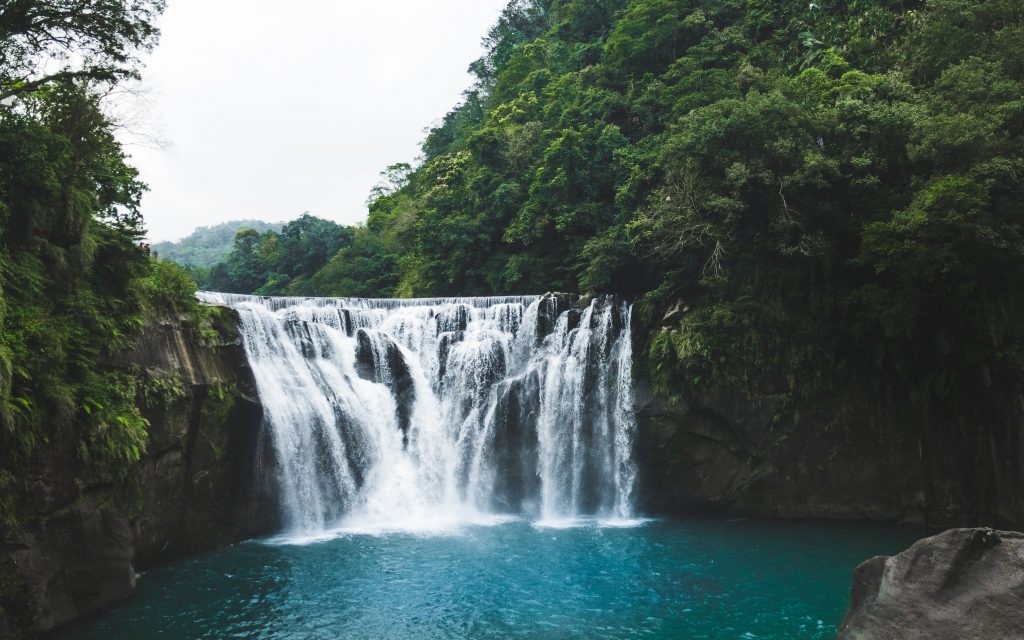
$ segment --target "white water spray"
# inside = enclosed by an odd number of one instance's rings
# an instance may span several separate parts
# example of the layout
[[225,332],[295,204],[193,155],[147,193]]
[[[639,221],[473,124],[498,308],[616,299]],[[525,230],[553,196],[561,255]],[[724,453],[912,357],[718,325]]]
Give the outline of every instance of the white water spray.
[[636,478],[633,450],[636,429],[632,406],[631,308],[608,297],[597,298],[581,310],[563,296],[410,300],[272,298],[201,292],[201,301],[233,307],[240,317],[239,328],[256,381],[273,450],[284,520],[291,534],[314,536],[340,527],[374,529],[436,529],[519,514],[555,523],[586,516],[617,520],[632,518]]

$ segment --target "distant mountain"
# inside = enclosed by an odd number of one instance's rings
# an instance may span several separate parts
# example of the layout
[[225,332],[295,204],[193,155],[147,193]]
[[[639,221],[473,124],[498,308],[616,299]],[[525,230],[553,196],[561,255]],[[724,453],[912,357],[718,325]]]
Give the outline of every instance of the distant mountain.
[[239,229],[250,228],[262,233],[270,230],[280,231],[284,223],[270,223],[258,220],[239,220],[206,227],[199,227],[191,235],[177,242],[163,242],[151,244],[151,249],[161,257],[183,265],[208,268],[226,259],[231,251],[235,235]]

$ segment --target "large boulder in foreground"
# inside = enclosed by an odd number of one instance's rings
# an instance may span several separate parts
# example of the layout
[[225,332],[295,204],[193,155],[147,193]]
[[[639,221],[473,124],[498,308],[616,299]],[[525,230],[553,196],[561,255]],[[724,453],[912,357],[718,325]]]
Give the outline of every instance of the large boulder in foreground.
[[953,640],[976,639],[1005,640],[1024,638],[1024,534],[980,529],[953,529],[915,543],[911,548],[893,557],[874,557],[861,565],[855,570],[851,607],[842,624],[838,640]]

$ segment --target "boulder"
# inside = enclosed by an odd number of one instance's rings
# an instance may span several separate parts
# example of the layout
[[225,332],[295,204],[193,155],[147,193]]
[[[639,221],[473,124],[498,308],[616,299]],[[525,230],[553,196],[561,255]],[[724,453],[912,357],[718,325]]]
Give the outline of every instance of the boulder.
[[466,330],[468,326],[470,317],[470,309],[468,305],[462,304],[457,304],[439,311],[435,317],[435,321],[438,335],[447,332],[461,332]]
[[465,331],[457,331],[455,332],[445,332],[440,335],[438,350],[438,380],[443,380],[447,371],[447,365],[449,356],[454,345],[465,340]]
[[838,640],[910,640],[1013,639],[1024,638],[1024,534],[975,528],[971,529],[952,529],[916,543],[909,549],[893,557],[874,557],[855,570],[850,609],[841,626]]

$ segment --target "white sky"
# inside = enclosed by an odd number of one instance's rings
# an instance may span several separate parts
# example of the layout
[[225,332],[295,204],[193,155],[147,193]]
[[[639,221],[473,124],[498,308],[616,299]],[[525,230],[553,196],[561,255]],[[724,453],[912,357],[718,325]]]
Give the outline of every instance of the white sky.
[[416,159],[425,128],[439,121],[457,102],[472,80],[465,68],[483,53],[481,40],[508,0],[290,0],[172,0],[160,21],[162,38],[142,74],[147,107],[134,125],[161,139],[161,146],[137,143],[138,137],[127,136],[127,150],[150,190],[142,200],[150,241],[174,240],[189,234],[194,228],[241,218],[285,221],[307,212],[349,225],[366,219],[366,197],[387,165]]

